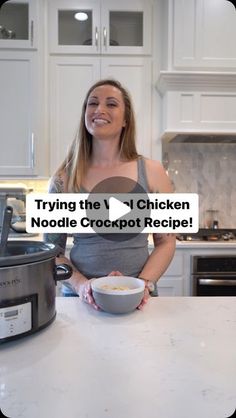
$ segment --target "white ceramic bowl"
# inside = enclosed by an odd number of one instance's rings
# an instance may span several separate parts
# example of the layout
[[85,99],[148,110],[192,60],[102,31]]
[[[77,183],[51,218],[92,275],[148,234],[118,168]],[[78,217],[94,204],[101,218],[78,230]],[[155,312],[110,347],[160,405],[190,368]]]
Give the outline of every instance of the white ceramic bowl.
[[139,305],[143,297],[145,285],[143,280],[137,278],[126,276],[105,276],[92,281],[91,285],[94,299],[97,305],[103,310],[110,313],[121,314],[130,312],[136,309]]

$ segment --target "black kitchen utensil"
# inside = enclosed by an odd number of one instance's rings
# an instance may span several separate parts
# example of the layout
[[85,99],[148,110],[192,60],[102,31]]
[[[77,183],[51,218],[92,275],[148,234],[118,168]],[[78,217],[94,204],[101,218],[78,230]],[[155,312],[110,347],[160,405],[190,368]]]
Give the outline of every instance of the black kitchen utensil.
[[13,208],[10,206],[6,206],[4,212],[2,228],[1,234],[0,247],[0,257],[2,257],[5,255],[6,251],[8,237],[13,213]]

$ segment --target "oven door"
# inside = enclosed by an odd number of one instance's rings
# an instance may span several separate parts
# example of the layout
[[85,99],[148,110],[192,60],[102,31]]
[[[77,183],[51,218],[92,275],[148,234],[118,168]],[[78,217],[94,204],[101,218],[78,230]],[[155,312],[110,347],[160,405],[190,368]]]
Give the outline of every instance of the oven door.
[[236,296],[236,275],[232,276],[226,275],[228,276],[220,276],[212,275],[205,276],[207,275],[201,276],[199,275],[195,277],[195,282],[196,296]]

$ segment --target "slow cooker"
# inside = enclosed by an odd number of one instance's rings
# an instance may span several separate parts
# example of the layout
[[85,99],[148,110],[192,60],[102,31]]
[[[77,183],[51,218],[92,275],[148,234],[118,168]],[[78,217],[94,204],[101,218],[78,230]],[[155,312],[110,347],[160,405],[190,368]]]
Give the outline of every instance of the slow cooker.
[[54,320],[56,315],[55,302],[57,281],[69,279],[72,273],[72,269],[69,265],[65,264],[56,265],[55,260],[59,251],[57,246],[50,243],[34,241],[8,241],[4,256],[0,256],[0,342],[4,342],[31,334],[49,325]]

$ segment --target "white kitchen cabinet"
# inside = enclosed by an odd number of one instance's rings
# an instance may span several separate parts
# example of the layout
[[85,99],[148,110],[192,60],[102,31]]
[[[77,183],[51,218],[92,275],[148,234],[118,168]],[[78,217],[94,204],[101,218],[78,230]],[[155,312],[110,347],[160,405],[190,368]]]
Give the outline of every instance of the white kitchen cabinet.
[[15,31],[15,38],[9,39],[0,39],[0,92],[1,96],[0,107],[0,124],[1,128],[0,135],[1,148],[0,159],[0,174],[1,178],[44,176],[48,174],[48,138],[45,127],[45,121],[47,108],[46,103],[45,69],[44,40],[43,25],[41,25],[40,35],[37,31],[38,25],[44,21],[44,3],[40,0],[33,0],[27,1],[15,0],[4,3],[0,10],[0,24],[4,27]]
[[50,174],[52,174],[66,156],[67,151],[75,136],[79,123],[83,101],[88,90],[92,84],[102,78],[102,79],[111,77],[119,80],[130,92],[135,110],[137,126],[137,144],[138,152],[148,157],[151,155],[151,97],[152,93],[151,72],[151,60],[146,57],[109,57],[73,56],[50,56],[50,141],[51,145]]
[[158,292],[159,296],[194,296],[194,287],[192,273],[193,275],[193,260],[194,256],[222,256],[235,255],[235,243],[225,242],[201,242],[197,241],[189,242],[185,241],[181,242],[178,241],[174,257],[171,263],[165,273],[158,282]]
[[171,263],[163,276],[159,279],[158,284],[158,292],[159,296],[184,296],[184,261],[183,252],[176,250],[174,257]]
[[160,297],[167,296],[167,297],[172,296],[183,296],[183,279],[178,277],[176,277],[172,278],[163,276],[158,282],[158,294]]
[[191,90],[177,91],[169,91],[164,94],[163,101],[163,133],[171,135],[172,134],[188,132],[189,133],[210,133],[235,134],[236,124],[236,91],[232,92],[224,91],[195,91]]
[[169,32],[168,46],[173,52],[169,54],[169,58],[174,61],[168,65],[174,69],[195,69],[222,70],[227,71],[234,70],[236,65],[236,49],[235,45],[236,33],[236,13],[234,5],[230,2],[226,0],[169,0],[169,23],[172,27]]
[[[151,25],[152,9],[150,1],[134,0],[127,1],[121,0],[118,2],[115,0],[87,0],[80,2],[73,0],[56,0],[52,1],[48,1],[49,13],[49,35],[50,53],[115,54],[151,54],[151,37],[152,29]],[[77,20],[74,16],[78,13],[83,13],[87,20]]]
[[182,255],[183,259],[183,296],[194,296],[193,270],[193,258],[196,256],[231,256],[235,256],[236,245],[235,242],[214,242],[206,241],[204,242],[195,241],[191,242],[178,242],[176,251]]
[[91,57],[75,57],[61,56],[59,57],[51,57],[50,60],[50,142],[51,149],[50,168],[50,174],[53,174],[65,157],[78,129],[82,105],[86,94],[91,85],[99,78],[100,72],[100,61]]
[[38,138],[37,116],[39,112],[37,100],[38,96],[37,85],[37,62],[35,52],[26,52],[22,55],[22,51],[6,51],[4,52],[0,51],[0,90],[1,94],[0,111],[0,124],[1,128],[0,137],[1,146],[0,161],[0,176],[29,175],[36,175],[36,142]]
[[19,49],[32,49],[37,48],[38,15],[38,0],[32,0],[28,1],[24,0],[9,0],[2,5],[0,9],[0,49],[10,49],[14,48]]

